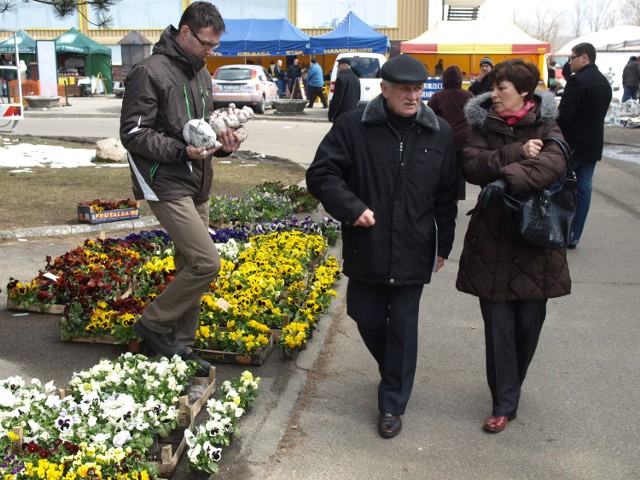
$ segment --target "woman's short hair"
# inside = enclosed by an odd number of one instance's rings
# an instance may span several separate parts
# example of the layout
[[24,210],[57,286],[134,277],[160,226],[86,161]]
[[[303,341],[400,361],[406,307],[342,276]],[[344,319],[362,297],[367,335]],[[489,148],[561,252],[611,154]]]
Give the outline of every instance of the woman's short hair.
[[499,84],[504,81],[510,81],[519,93],[526,92],[528,93],[524,100],[530,100],[533,96],[533,94],[538,85],[540,78],[540,73],[538,67],[533,63],[524,61],[520,59],[511,59],[498,63],[495,67],[488,75],[488,81],[491,86]]

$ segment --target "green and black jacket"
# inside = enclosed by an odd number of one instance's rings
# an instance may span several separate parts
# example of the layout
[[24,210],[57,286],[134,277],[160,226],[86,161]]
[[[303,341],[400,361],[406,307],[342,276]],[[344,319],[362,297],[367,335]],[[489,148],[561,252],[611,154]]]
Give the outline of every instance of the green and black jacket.
[[[127,75],[121,116],[120,135],[123,146],[127,149],[132,176],[134,198],[155,201],[173,200],[189,196],[199,203],[207,200],[210,193],[213,175],[210,157],[200,161],[191,161],[186,154],[186,144],[182,134],[184,125],[191,119],[208,118],[213,110],[211,77],[203,60],[195,61],[187,58],[175,39],[178,31],[170,25],[164,31],[151,56],[136,64]],[[214,156],[226,156],[230,154],[218,150]]]

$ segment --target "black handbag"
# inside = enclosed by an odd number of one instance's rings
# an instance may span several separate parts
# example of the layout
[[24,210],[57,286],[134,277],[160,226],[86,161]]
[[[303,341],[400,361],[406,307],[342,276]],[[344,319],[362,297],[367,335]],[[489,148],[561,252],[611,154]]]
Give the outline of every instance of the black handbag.
[[546,137],[542,141],[546,143],[553,142],[560,146],[567,164],[565,175],[558,181],[547,188],[534,190],[515,196],[505,194],[503,198],[507,220],[507,228],[514,238],[521,239],[535,246],[550,249],[566,248],[571,240],[571,234],[576,211],[577,197],[576,175],[571,166],[571,151],[569,145],[560,137]]

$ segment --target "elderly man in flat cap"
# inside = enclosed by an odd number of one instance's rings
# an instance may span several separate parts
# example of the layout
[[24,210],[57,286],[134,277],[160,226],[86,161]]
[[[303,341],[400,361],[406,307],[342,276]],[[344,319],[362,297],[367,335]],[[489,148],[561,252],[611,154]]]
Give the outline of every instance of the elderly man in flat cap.
[[305,177],[309,191],[321,201],[326,211],[342,223],[344,273],[349,279],[347,291],[347,312],[356,323],[363,341],[377,363],[379,373],[377,426],[379,434],[386,438],[395,437],[401,430],[404,413],[412,390],[416,368],[419,308],[423,286],[431,281],[431,275],[441,269],[452,248],[455,227],[457,188],[457,167],[451,127],[422,102],[421,96],[427,76],[425,65],[410,56],[400,55],[385,63],[381,70],[381,94],[368,103],[365,109],[356,109],[341,115],[321,142]]

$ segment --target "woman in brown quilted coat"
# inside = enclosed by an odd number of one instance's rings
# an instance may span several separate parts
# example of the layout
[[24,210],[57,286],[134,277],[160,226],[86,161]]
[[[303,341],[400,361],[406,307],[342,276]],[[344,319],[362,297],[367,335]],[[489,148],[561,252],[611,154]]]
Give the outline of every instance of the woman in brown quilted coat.
[[476,207],[472,210],[468,229],[465,236],[456,285],[459,290],[479,297],[485,328],[487,380],[491,391],[493,405],[491,414],[482,425],[487,432],[503,431],[508,421],[515,418],[520,398],[521,387],[534,354],[545,318],[547,299],[570,294],[571,283],[565,249],[547,249],[535,247],[512,238],[506,229],[502,197],[504,193],[515,194],[548,186],[558,180],[565,172],[566,162],[558,146],[553,143],[543,143],[542,139],[549,136],[563,137],[556,121],[556,106],[552,94],[535,90],[540,76],[536,65],[518,60],[508,60],[497,65],[490,74],[491,91],[469,101],[465,108],[465,114],[472,128],[463,156],[462,170],[466,181],[482,187]]

